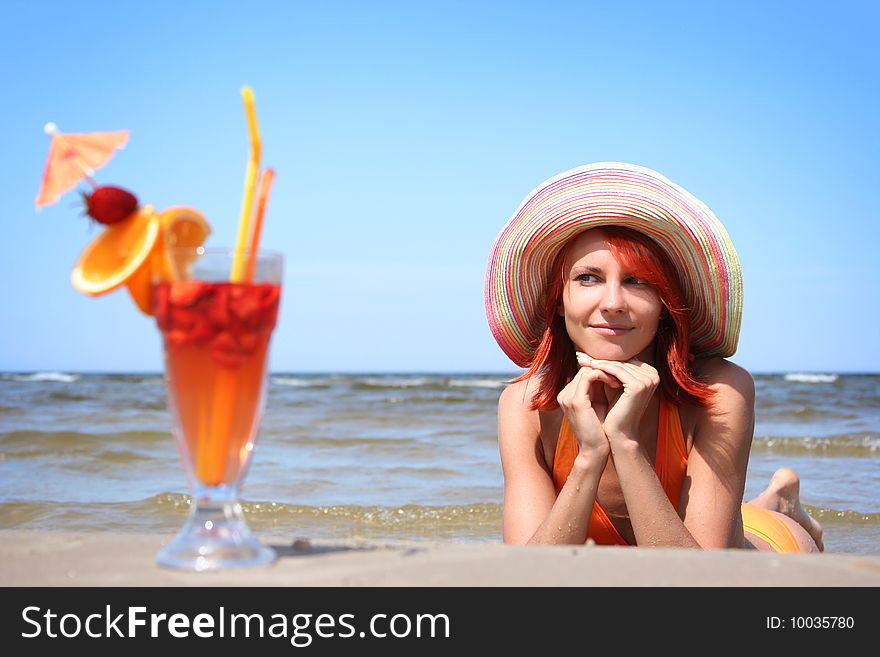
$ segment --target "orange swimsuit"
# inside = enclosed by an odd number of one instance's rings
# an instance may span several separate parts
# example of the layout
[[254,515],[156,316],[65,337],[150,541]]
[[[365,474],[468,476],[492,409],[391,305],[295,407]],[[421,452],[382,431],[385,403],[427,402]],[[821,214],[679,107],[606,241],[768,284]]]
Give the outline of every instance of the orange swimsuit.
[[[682,430],[677,406],[660,398],[659,422],[655,463],[655,470],[666,494],[674,508],[678,510],[681,489],[687,468],[687,449]],[[743,503],[742,508],[744,530],[757,535],[766,540],[776,552],[801,552],[798,542],[787,525],[775,513]],[[567,418],[563,418],[554,455],[552,475],[557,496],[567,480],[578,452],[577,440]],[[600,545],[629,545],[617,530],[608,516],[597,500],[594,504],[590,518],[588,536]]]

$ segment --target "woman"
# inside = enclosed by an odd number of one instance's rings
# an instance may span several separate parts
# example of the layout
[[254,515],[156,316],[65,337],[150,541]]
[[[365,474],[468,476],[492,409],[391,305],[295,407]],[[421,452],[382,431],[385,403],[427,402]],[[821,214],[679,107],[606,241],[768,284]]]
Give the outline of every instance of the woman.
[[821,527],[800,507],[797,476],[788,469],[778,470],[766,492],[748,504],[741,504],[754,423],[754,384],[747,371],[724,359],[736,351],[743,293],[739,260],[724,228],[704,204],[654,171],[628,164],[602,163],[578,168],[546,181],[529,195],[496,239],[487,269],[486,305],[490,328],[504,352],[527,371],[502,393],[499,403],[499,442],[505,481],[504,540],[513,543],[584,543],[705,548],[741,547],[780,551],[820,551]]

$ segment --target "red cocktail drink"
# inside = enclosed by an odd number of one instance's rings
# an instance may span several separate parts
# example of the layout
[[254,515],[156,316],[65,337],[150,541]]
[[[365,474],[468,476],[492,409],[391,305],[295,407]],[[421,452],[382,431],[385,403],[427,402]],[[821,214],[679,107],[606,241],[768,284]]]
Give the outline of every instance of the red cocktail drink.
[[[174,433],[182,461],[193,490],[193,507],[186,524],[175,540],[158,555],[159,564],[201,570],[263,564],[275,558],[271,550],[259,544],[248,529],[237,498],[255,447],[265,401],[269,346],[278,315],[283,261],[279,254],[264,253],[237,255],[233,250],[171,249],[164,277],[156,281],[153,288],[153,312],[164,341],[166,385]],[[233,280],[233,263],[243,258],[254,266],[247,269],[250,281]]]
[[184,463],[189,464],[189,476],[204,487],[233,484],[242,477],[252,453],[262,408],[269,342],[277,318],[281,285],[269,283],[234,283],[184,280],[157,284],[154,290],[154,312],[164,339],[166,379],[176,426],[180,434],[178,443]]

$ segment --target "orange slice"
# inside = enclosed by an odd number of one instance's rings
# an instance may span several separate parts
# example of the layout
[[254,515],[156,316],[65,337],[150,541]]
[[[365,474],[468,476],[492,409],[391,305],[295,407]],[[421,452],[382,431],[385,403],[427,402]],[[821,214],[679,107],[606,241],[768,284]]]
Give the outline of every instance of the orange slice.
[[145,205],[140,208],[134,216],[106,228],[82,251],[71,273],[71,281],[75,289],[83,293],[93,296],[101,295],[116,289],[131,279],[150,257],[158,240],[160,229],[160,222],[151,205]]
[[167,249],[186,247],[196,247],[202,245],[211,231],[210,225],[203,215],[193,208],[180,206],[167,209],[158,215],[159,235],[148,258],[128,281],[128,289],[134,301],[141,311],[148,315],[152,315],[152,286],[156,280],[173,280],[175,276],[173,267],[168,257]]

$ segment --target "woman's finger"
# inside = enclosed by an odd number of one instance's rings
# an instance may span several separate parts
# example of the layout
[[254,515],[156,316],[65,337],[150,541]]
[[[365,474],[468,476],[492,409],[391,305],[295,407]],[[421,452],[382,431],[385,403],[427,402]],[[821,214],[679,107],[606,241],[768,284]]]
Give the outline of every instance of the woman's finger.
[[586,400],[589,405],[591,401],[589,391],[590,386],[589,369],[581,367],[579,370],[575,378],[579,381],[578,382],[574,392],[575,394],[575,400]]
[[634,390],[641,389],[654,389],[660,384],[659,375],[653,367],[648,366],[643,369],[629,362],[605,361],[598,361],[594,360],[594,366],[610,372],[619,378],[624,384],[624,388],[630,387]]
[[598,372],[604,375],[599,378],[593,380],[600,380],[612,387],[617,388],[623,386],[620,380],[599,369],[594,368],[591,364],[594,360],[582,352],[576,352],[576,356],[579,364],[583,368],[589,368],[591,372]]
[[573,378],[563,388],[557,396],[557,402],[565,406],[570,406],[573,400],[576,399],[577,389],[581,379],[583,376],[582,370],[578,370]]
[[620,388],[622,384],[619,379],[601,370],[590,368],[588,376],[591,382],[599,381],[608,385],[613,388]]
[[627,362],[633,365],[640,371],[650,375],[657,373],[656,368],[652,365],[646,362],[641,361],[636,358],[632,358]]
[[654,385],[658,385],[660,380],[658,370],[652,365],[634,358],[627,361],[635,366],[640,374],[644,376],[649,383]]
[[591,367],[603,371],[616,377],[626,386],[628,384],[636,384],[640,379],[635,372],[635,366],[630,364],[617,361],[610,361],[598,359],[591,359]]

